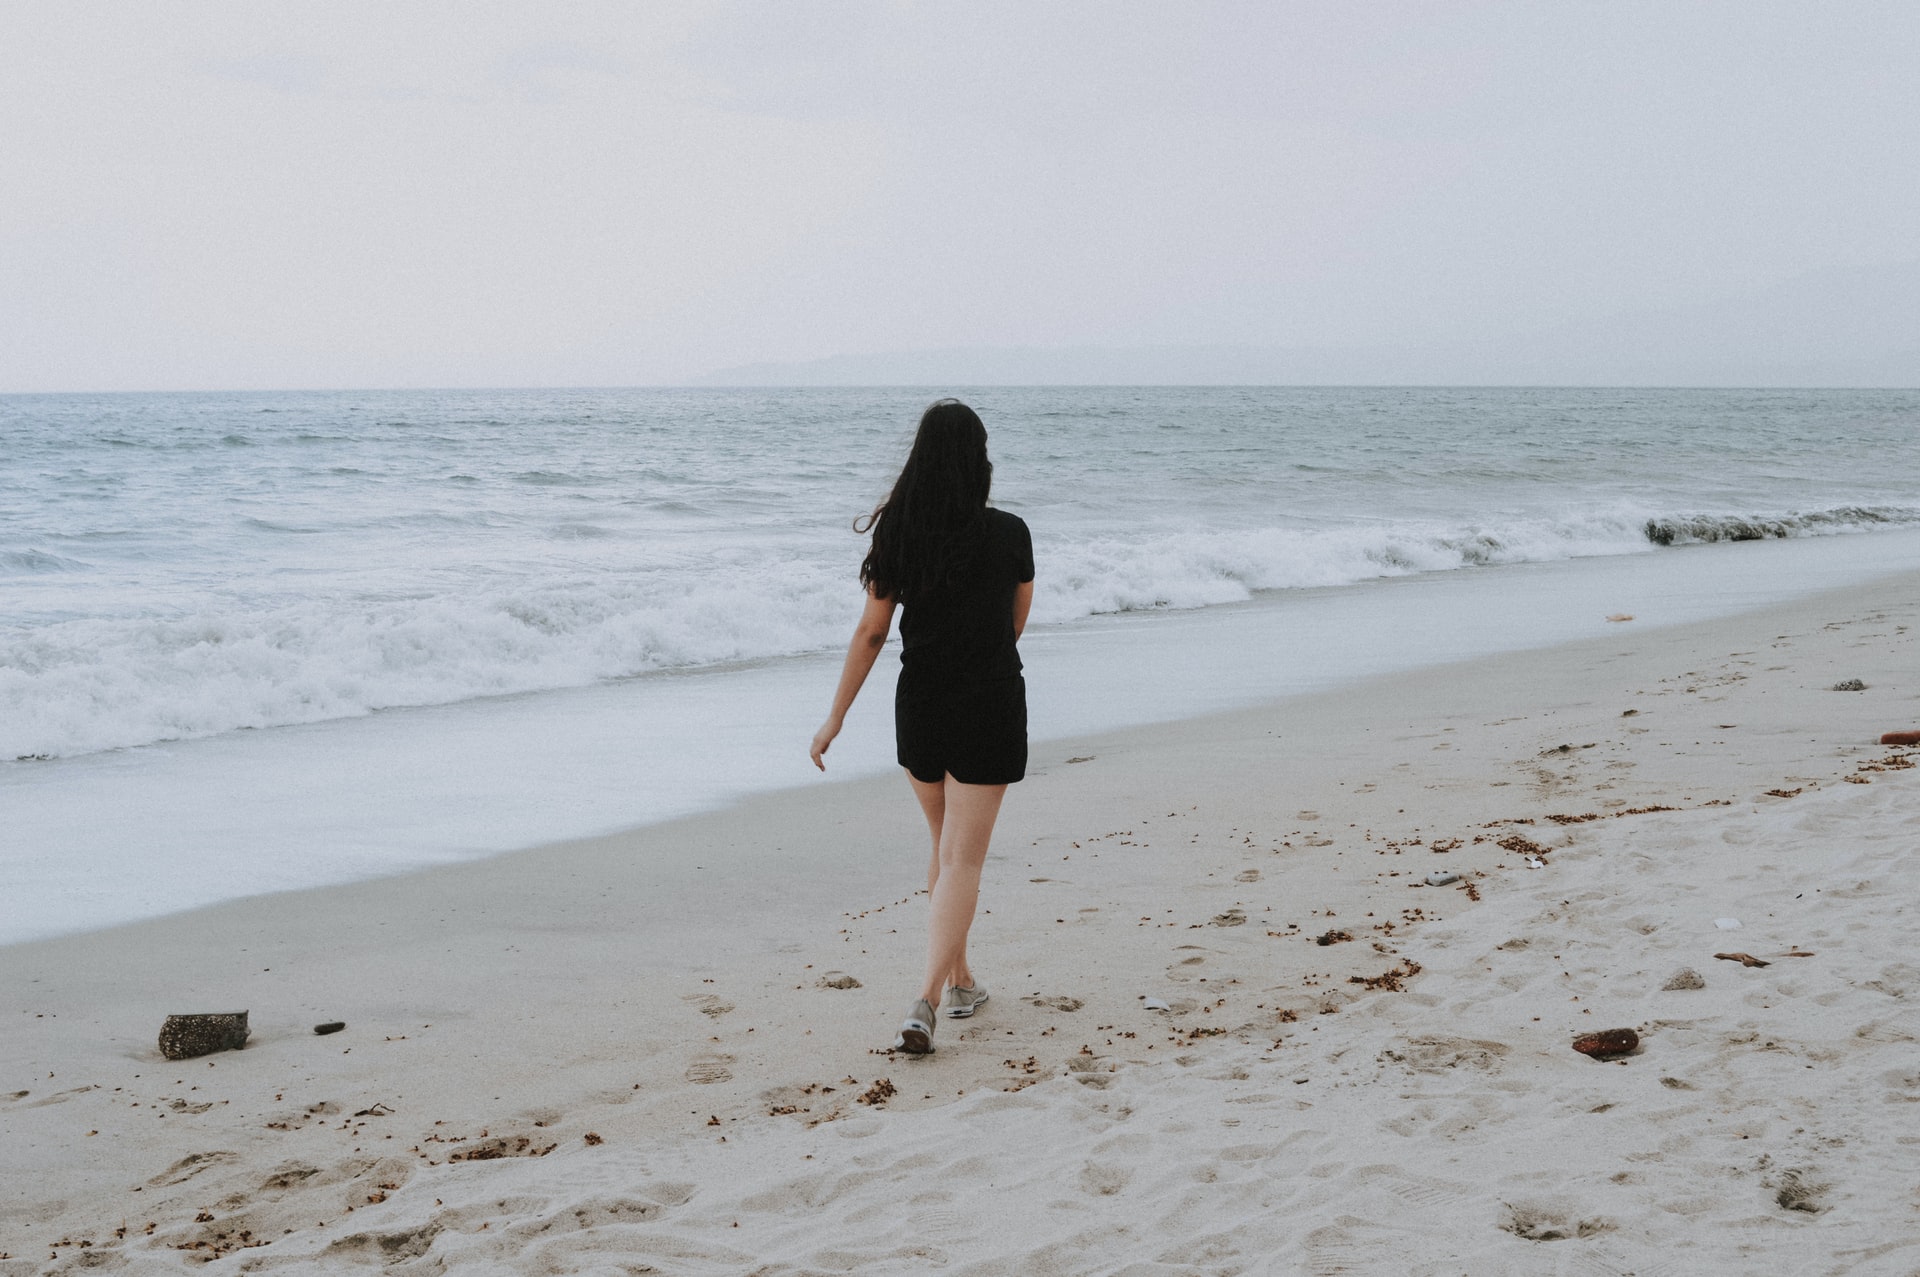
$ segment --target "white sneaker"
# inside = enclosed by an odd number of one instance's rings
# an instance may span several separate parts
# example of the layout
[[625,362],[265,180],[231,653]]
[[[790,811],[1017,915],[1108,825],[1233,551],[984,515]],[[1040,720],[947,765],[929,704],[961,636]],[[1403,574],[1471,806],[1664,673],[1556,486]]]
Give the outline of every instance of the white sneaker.
[[979,1005],[987,1003],[989,996],[984,986],[975,986],[969,987],[956,986],[947,988],[942,1006],[945,1014],[950,1018],[966,1018],[972,1016]]
[[934,1029],[936,1018],[932,1005],[924,999],[917,999],[903,1021],[894,1048],[915,1055],[931,1054],[934,1050]]

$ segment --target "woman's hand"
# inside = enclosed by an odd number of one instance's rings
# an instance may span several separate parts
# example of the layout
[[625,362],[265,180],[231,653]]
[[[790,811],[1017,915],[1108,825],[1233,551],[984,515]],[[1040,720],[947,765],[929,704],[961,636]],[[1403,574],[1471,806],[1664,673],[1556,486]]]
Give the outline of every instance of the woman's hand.
[[896,604],[891,598],[877,598],[869,592],[862,613],[849,646],[829,717],[812,739],[810,755],[816,767],[825,772],[824,755],[841,730],[844,719],[886,641]]
[[824,755],[841,730],[842,722],[830,718],[815,734],[811,743],[810,756],[815,766],[824,772]]

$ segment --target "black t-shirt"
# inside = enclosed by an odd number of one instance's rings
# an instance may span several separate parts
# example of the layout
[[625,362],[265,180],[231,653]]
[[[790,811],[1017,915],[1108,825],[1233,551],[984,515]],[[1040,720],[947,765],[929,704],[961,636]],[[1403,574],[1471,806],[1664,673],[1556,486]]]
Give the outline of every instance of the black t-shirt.
[[1013,596],[1017,585],[1034,579],[1031,539],[1026,523],[1013,514],[990,508],[986,510],[983,538],[967,576],[947,589],[904,605],[900,624],[903,672],[949,681],[1007,678],[1021,673],[1013,625]]

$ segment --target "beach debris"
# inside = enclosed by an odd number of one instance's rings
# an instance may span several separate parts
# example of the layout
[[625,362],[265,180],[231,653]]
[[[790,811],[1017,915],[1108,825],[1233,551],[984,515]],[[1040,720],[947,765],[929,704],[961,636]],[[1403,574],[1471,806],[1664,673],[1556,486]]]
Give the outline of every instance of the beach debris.
[[1920,745],[1920,730],[1907,730],[1890,732],[1883,734],[1878,742],[1882,745],[1895,746],[1903,746]]
[[343,1031],[346,1026],[345,1022],[339,1021],[333,1021],[318,1024],[313,1027],[313,1034],[323,1036]]
[[1798,787],[1791,789],[1776,788],[1765,791],[1765,796],[1784,799],[1797,796],[1802,792],[1804,787]]
[[856,1097],[856,1103],[869,1106],[880,1106],[897,1093],[896,1088],[888,1078],[878,1078],[862,1094]]
[[1530,857],[1544,857],[1552,850],[1517,832],[1510,832],[1496,840],[1495,845],[1505,850]]
[[1079,756],[1071,757],[1066,760],[1067,764],[1079,764],[1095,760],[1095,756]]
[[1621,712],[1621,717],[1628,717],[1637,716],[1640,712],[1638,709],[1630,708]]
[[1628,622],[1635,619],[1634,614],[1618,613],[1608,615],[1605,619],[1609,622],[1614,623]]
[[1777,956],[1796,958],[1803,958],[1816,956],[1814,952],[1795,949]]
[[1154,997],[1144,997],[1142,1006],[1149,1011],[1171,1011],[1171,1004],[1163,999]]
[[1452,838],[1448,839],[1436,839],[1428,844],[1430,852],[1437,854],[1445,854],[1457,849],[1463,845],[1463,840],[1459,838]]
[[1740,929],[1741,924],[1739,919],[1731,917],[1716,918],[1714,924],[1717,929],[1726,930]]
[[1460,880],[1460,876],[1457,872],[1438,870],[1425,875],[1425,883],[1430,886],[1443,886]]
[[1854,692],[1867,690],[1867,685],[1861,680],[1857,678],[1851,678],[1835,683],[1830,690],[1844,692]]
[[1351,941],[1353,937],[1349,932],[1337,929],[1331,929],[1314,938],[1316,945],[1324,947],[1343,942]]
[[1684,991],[1701,989],[1706,987],[1705,979],[1692,967],[1682,967],[1673,973],[1662,986],[1662,991]]
[[168,1015],[159,1033],[158,1044],[163,1055],[170,1060],[180,1060],[222,1051],[243,1049],[249,1035],[248,1012]]
[[1244,925],[1247,919],[1244,911],[1238,908],[1231,908],[1221,913],[1213,916],[1209,921],[1208,925],[1218,927],[1232,927]]
[[817,988],[843,990],[863,987],[861,981],[849,974],[837,971],[829,971],[814,983]]
[[1616,1028],[1585,1034],[1575,1038],[1571,1045],[1575,1051],[1596,1059],[1604,1059],[1633,1052],[1639,1047],[1638,1034],[1631,1028]]
[[1762,968],[1770,965],[1769,961],[1754,956],[1744,952],[1725,952],[1712,955],[1717,959],[1738,962],[1744,966],[1752,968]]
[[1542,868],[1546,867],[1546,862],[1542,859],[1536,856],[1528,855],[1525,862],[1529,868]]
[[584,1143],[588,1146],[597,1146],[604,1143],[604,1138],[596,1132],[590,1131],[585,1133],[583,1137]]
[[1403,981],[1419,974],[1422,968],[1417,962],[1407,958],[1404,963],[1391,968],[1377,976],[1370,977],[1358,975],[1350,976],[1348,983],[1363,985],[1367,990],[1381,991],[1403,991],[1404,987]]

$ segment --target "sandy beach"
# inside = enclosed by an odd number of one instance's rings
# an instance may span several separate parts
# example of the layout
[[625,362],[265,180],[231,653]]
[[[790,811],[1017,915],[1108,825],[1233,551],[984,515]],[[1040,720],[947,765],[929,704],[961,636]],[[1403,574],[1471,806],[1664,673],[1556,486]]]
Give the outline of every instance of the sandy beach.
[[[885,1049],[921,964],[925,830],[901,780],[827,781],[689,820],[377,881],[240,901],[111,930],[0,949],[0,1273],[179,1270],[590,1273],[1664,1274],[1920,1272],[1920,1074],[1911,906],[1920,893],[1916,752],[1876,745],[1881,732],[1920,726],[1920,577],[1902,576],[1754,614],[1658,630],[1623,621],[1584,643],[1406,674],[1225,715],[1041,745],[1000,820],[972,948],[993,999],[973,1021],[944,1023],[932,1058],[894,1058]],[[154,1046],[165,1014],[243,1009],[252,1015],[247,1049],[170,1064]],[[1570,1050],[1577,1033],[1632,1027],[1639,1050],[1606,1062]]]

